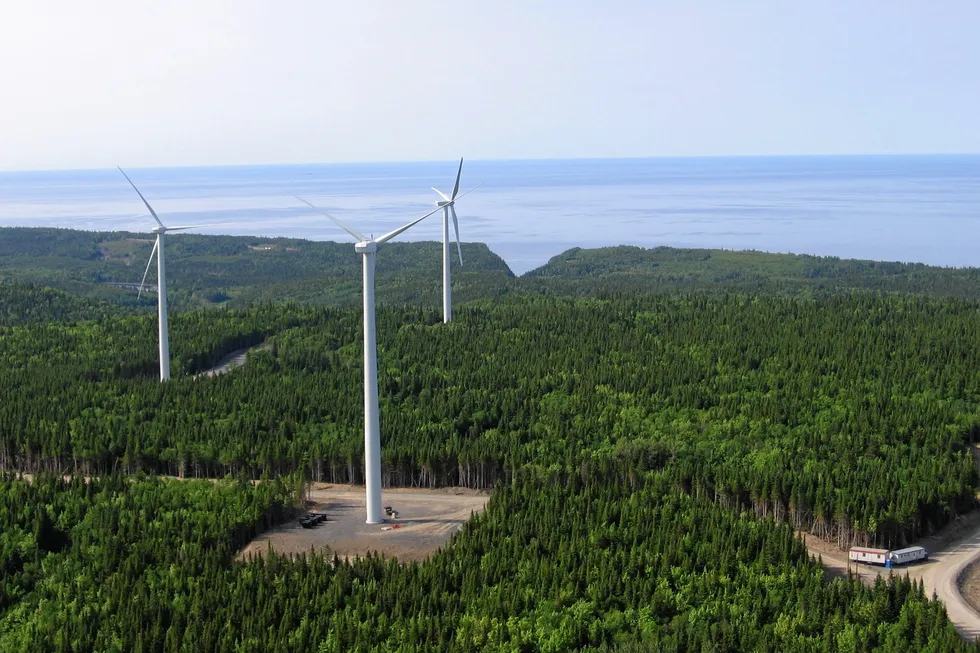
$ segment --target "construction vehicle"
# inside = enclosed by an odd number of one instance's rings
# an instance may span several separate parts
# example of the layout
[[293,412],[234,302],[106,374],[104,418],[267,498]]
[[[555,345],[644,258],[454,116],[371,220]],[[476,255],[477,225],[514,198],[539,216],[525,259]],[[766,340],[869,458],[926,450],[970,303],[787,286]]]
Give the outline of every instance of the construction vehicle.
[[298,520],[302,527],[308,529],[328,520],[326,514],[320,513],[308,513]]

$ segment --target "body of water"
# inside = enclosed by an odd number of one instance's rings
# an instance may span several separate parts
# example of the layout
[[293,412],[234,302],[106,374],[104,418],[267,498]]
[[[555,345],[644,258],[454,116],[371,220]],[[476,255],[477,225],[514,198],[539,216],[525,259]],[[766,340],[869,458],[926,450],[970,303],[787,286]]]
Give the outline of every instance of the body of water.
[[[980,266],[980,155],[936,155],[932,156],[751,157],[502,161],[469,161],[464,164],[461,192],[481,182],[483,186],[457,203],[462,241],[486,242],[519,275],[569,248],[617,245],[699,247],[805,253],[953,266]],[[348,241],[348,235],[295,199],[295,194],[312,201],[360,231],[380,235],[432,209],[437,198],[430,185],[449,193],[454,179],[456,162],[385,164],[320,164],[222,167],[136,168],[127,171],[168,226],[221,223],[199,232]],[[117,170],[0,172],[0,226],[50,226],[92,230],[149,231],[153,224],[140,201]],[[402,240],[441,240],[441,214],[435,215],[398,238]]]

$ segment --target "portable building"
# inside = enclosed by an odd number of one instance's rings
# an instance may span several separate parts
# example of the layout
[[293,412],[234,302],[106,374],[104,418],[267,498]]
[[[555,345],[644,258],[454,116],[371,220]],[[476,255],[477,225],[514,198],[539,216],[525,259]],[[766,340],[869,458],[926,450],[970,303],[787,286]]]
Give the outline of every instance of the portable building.
[[928,559],[928,552],[922,546],[915,546],[899,550],[889,552],[889,561],[893,564],[905,564]]
[[876,564],[885,565],[889,551],[884,549],[853,547],[849,551],[849,560],[853,562],[860,562],[870,564]]

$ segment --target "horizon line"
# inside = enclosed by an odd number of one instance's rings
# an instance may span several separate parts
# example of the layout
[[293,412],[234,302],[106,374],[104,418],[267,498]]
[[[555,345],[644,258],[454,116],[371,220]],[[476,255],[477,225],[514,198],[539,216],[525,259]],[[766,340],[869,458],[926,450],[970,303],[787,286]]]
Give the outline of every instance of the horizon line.
[[[685,160],[710,159],[716,160],[731,159],[871,158],[938,157],[980,157],[980,152],[898,152],[894,153],[814,153],[792,154],[735,154],[600,156],[558,157],[468,158],[468,163],[545,162],[602,161]],[[276,167],[322,166],[371,166],[445,163],[456,159],[416,159],[409,160],[333,161],[320,161],[199,164],[185,165],[127,165],[125,169],[148,170]],[[92,172],[117,169],[115,164],[106,167],[78,168],[30,168],[26,169],[0,168],[0,174],[67,172]]]

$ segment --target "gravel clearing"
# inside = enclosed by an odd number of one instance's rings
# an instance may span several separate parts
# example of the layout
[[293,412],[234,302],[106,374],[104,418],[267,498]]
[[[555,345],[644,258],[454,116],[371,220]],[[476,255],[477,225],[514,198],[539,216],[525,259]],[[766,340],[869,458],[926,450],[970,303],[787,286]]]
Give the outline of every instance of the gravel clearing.
[[327,521],[311,528],[303,528],[296,519],[257,536],[238,555],[239,560],[254,555],[262,555],[271,547],[276,553],[291,555],[299,553],[336,554],[344,559],[363,556],[371,551],[406,562],[424,559],[444,545],[470,518],[473,513],[482,511],[489,499],[489,493],[460,488],[451,488],[435,490],[408,488],[390,488],[383,491],[383,504],[397,511],[398,517],[376,525],[365,524],[365,489],[361,486],[314,484],[310,494],[310,512],[326,513]]

